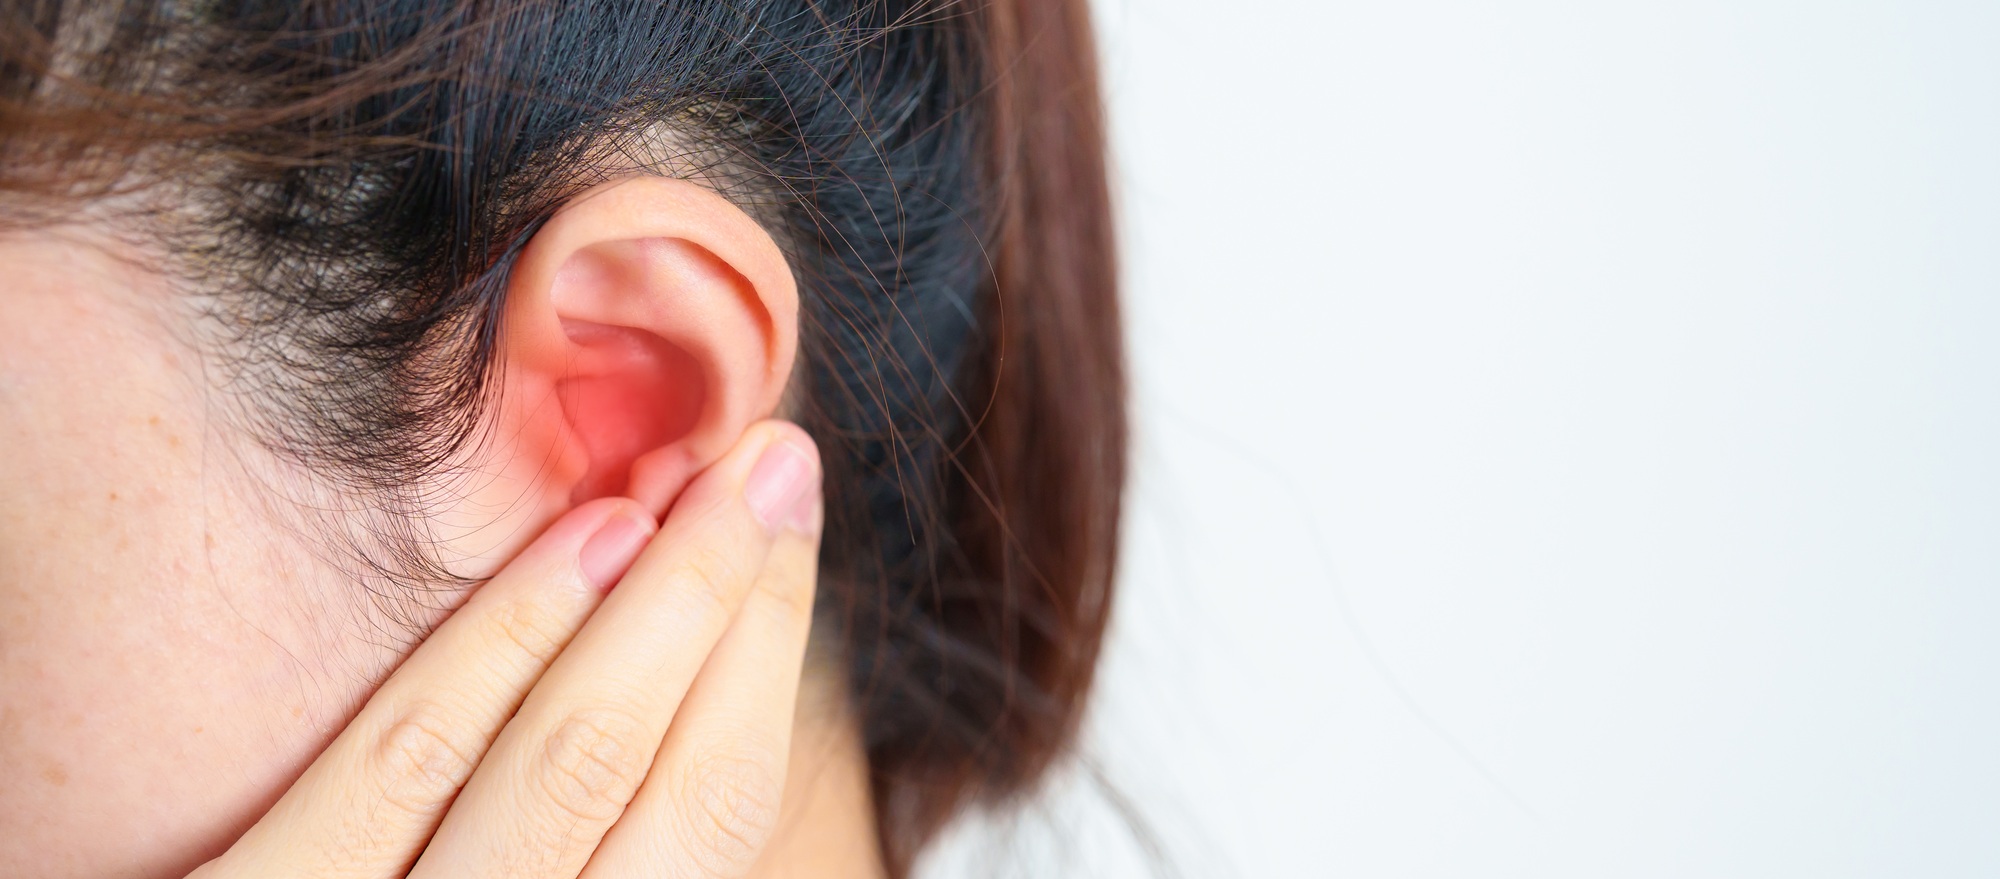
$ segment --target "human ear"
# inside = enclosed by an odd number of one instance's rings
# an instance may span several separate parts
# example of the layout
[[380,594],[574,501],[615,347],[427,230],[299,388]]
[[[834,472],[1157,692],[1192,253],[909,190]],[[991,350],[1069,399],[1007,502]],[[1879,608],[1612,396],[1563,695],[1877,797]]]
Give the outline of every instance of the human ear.
[[[496,402],[490,414],[497,462],[478,468],[486,482],[471,490],[518,516],[546,522],[570,507],[601,496],[627,495],[659,516],[695,474],[726,452],[748,425],[776,411],[796,353],[798,300],[790,269],[772,237],[741,209],[710,190],[688,181],[648,176],[623,179],[588,190],[556,212],[523,248],[511,273],[500,331]],[[496,512],[488,502],[471,506]],[[489,555],[491,545],[471,552]]]

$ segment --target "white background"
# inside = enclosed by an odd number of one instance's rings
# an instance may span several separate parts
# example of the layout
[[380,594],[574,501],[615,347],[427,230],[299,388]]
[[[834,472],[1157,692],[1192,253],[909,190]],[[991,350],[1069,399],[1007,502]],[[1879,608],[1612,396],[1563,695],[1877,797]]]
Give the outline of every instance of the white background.
[[[1088,750],[1161,839],[1169,867],[1188,877],[2000,877],[2000,2],[1540,2],[1103,0],[1097,4],[1118,160],[1138,436],[1121,608]],[[1100,797],[1071,786],[1002,846],[948,845],[929,874],[1152,876]]]

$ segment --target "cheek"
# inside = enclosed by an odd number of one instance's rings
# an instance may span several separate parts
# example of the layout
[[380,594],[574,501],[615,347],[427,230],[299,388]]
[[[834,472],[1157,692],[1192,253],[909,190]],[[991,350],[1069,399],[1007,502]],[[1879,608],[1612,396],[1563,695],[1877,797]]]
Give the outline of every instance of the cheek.
[[86,298],[0,296],[0,326],[40,328],[0,348],[0,685],[0,863],[23,866],[22,875],[179,875],[232,840],[304,767],[392,659],[333,651],[327,621],[353,617],[301,602],[300,595],[337,595],[342,590],[318,572],[281,561],[315,557],[272,547],[287,532],[272,528],[220,468],[237,456],[209,436],[186,358],[142,324]]
[[0,776],[10,780],[0,798],[0,863],[32,864],[63,857],[82,875],[175,875],[213,855],[251,821],[305,764],[344,698],[331,675],[311,675],[298,657],[312,657],[299,630],[270,622],[282,616],[244,599],[249,590],[237,588],[233,599],[215,586],[219,582],[247,583],[265,572],[208,564],[173,544],[175,515],[120,497],[124,518],[161,524],[163,533],[142,539],[103,526],[87,505],[74,508],[87,534],[47,522],[52,542],[37,552],[9,552],[0,566],[0,636],[8,645],[0,659],[0,709],[7,732],[0,739]]

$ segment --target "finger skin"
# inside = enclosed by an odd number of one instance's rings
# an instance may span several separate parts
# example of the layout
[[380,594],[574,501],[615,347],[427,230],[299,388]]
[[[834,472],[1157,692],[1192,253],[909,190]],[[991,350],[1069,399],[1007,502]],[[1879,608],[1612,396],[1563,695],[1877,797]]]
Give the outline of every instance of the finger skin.
[[642,876],[664,879],[724,879],[748,874],[774,830],[784,788],[796,700],[807,646],[817,574],[820,515],[816,504],[804,531],[789,530],[779,538],[755,588],[702,669],[678,712],[643,787],[592,856],[583,879],[625,879]]
[[370,878],[401,875],[417,857],[485,752],[536,682],[604,598],[605,591],[586,576],[578,561],[582,546],[605,525],[622,516],[650,534],[653,518],[630,499],[605,499],[581,506],[562,517],[438,627],[378,690],[345,729],[262,819],[223,855],[194,873],[200,879],[261,879],[268,876]]
[[598,611],[546,673],[501,734],[410,874],[411,879],[575,877],[644,782],[685,693],[762,572],[775,535],[749,510],[743,484],[761,455],[776,442],[809,454],[817,481],[817,456],[809,438],[795,426],[775,421],[752,426],[734,449],[700,475],[675,504],[660,532]]

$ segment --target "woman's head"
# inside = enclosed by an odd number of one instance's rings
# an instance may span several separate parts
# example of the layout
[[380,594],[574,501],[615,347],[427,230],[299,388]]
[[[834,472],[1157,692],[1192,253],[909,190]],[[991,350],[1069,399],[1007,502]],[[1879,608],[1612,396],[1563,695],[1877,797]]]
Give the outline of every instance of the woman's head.
[[[823,652],[844,675],[869,755],[885,853],[901,864],[959,804],[1018,792],[1072,735],[1106,613],[1123,455],[1120,353],[1089,35],[1078,3],[715,2],[20,3],[0,5],[0,220],[13,281],[1,296],[0,394],[8,459],[0,465],[0,666],[5,675],[0,764],[39,785],[39,804],[0,802],[0,837],[150,829],[206,847],[260,808],[420,635],[526,537],[574,502],[625,493],[658,508],[749,421],[776,410],[813,432],[826,460],[829,526],[822,563]],[[158,868],[138,845],[103,847],[98,868]],[[143,785],[109,780],[120,765],[140,766]]]

